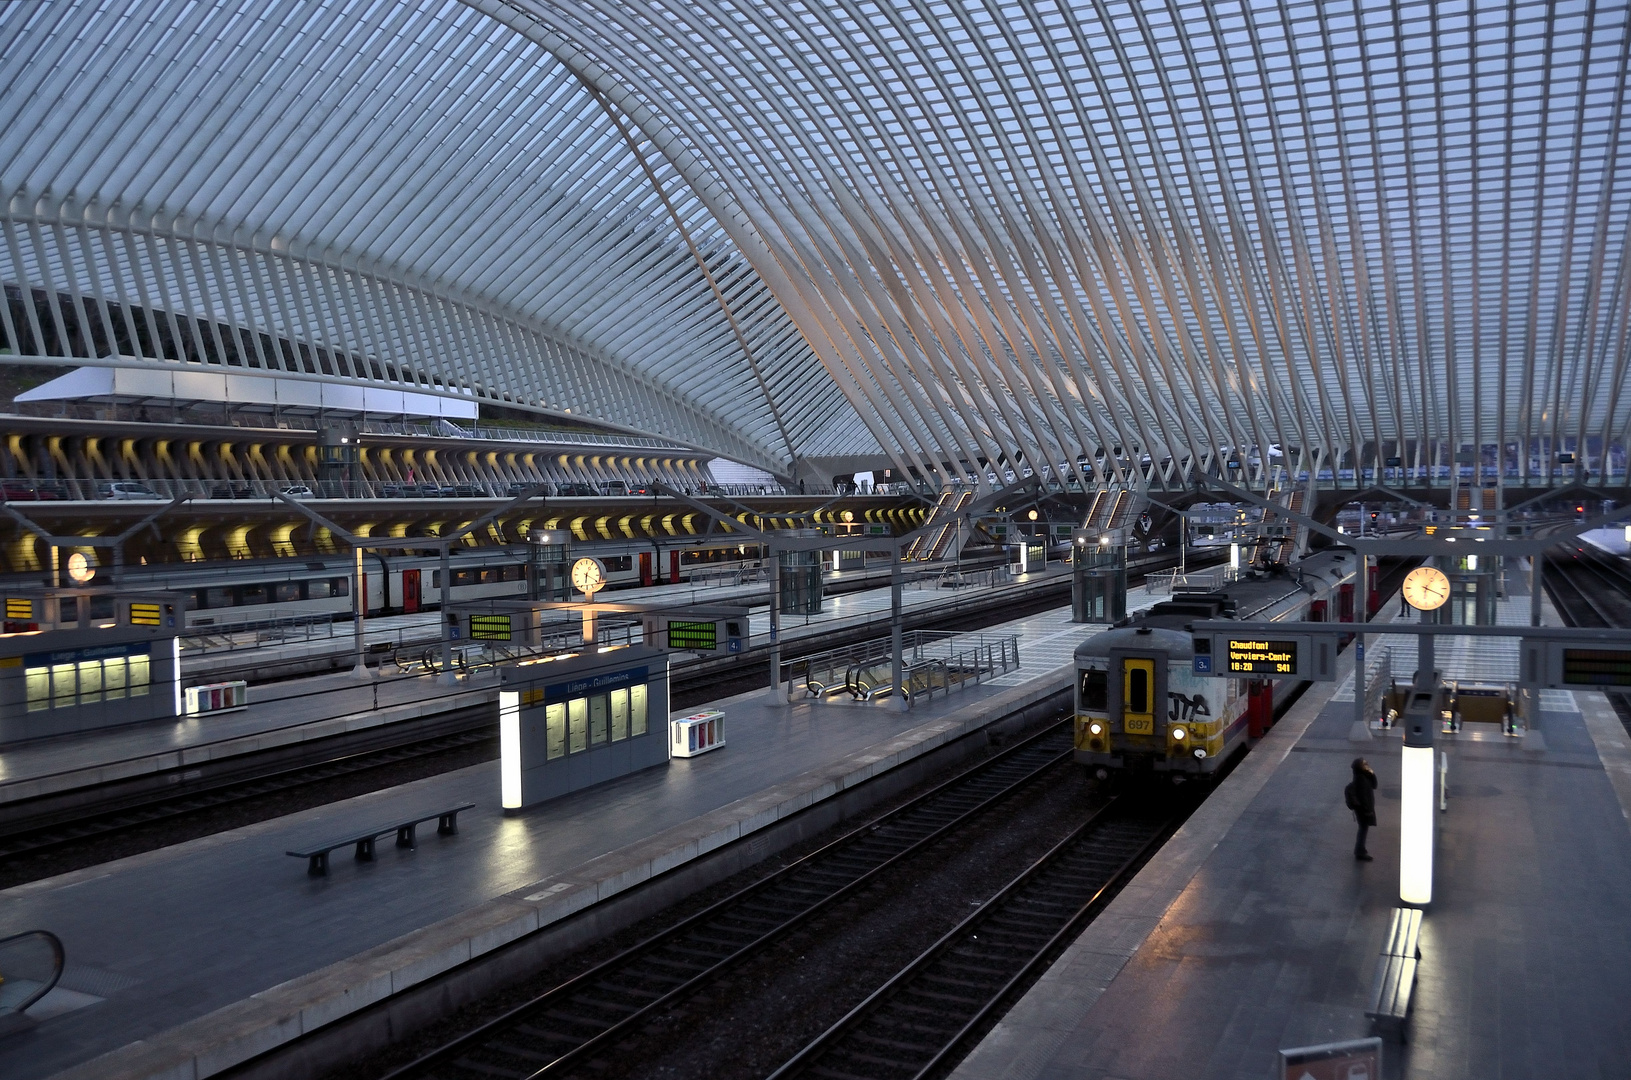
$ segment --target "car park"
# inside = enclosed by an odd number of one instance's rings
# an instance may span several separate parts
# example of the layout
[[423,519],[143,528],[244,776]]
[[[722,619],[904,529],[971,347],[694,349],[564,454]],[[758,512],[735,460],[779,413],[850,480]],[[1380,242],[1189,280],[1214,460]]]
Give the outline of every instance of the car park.
[[115,500],[152,500],[165,497],[142,483],[133,481],[116,481],[98,485],[98,495],[103,498]]

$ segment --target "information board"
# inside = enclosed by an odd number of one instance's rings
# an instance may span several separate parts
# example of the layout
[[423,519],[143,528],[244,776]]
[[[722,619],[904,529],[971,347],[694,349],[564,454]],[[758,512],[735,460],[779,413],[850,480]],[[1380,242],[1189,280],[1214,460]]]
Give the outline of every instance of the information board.
[[714,621],[684,621],[674,620],[669,622],[667,627],[669,648],[677,650],[707,651],[712,652],[718,648],[718,624]]
[[1631,686],[1631,650],[1619,649],[1564,647],[1561,651],[1562,683],[1567,686]]
[[1225,638],[1226,670],[1231,674],[1284,677],[1296,674],[1299,669],[1299,641],[1288,639],[1243,638]]
[[510,641],[512,637],[512,617],[507,614],[502,615],[488,614],[470,614],[469,619],[469,637],[474,640]]
[[162,625],[161,608],[160,604],[138,603],[131,603],[130,608],[130,621],[132,625],[158,626]]

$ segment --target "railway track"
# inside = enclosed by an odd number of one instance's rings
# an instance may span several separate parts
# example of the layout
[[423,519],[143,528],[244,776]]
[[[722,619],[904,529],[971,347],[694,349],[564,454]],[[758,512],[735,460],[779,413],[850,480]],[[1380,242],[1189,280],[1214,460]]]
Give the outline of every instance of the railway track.
[[808,855],[389,1074],[389,1080],[443,1080],[525,1078],[594,1071],[617,1058],[620,1041],[758,955],[840,901],[877,882],[908,859],[1032,785],[1041,782],[1071,755],[1068,718],[945,782],[878,819],[848,833]]
[[770,1080],[812,1077],[828,1080],[918,1080],[939,1075],[956,1063],[962,1052],[1081,930],[1162,841],[1182,815],[1133,795],[1121,795],[1112,801],[771,1075]]
[[382,748],[343,754],[315,764],[297,766],[108,811],[94,812],[46,825],[22,828],[0,836],[0,867],[24,857],[129,831],[135,828],[185,816],[204,813],[333,780],[426,759],[432,759],[491,744],[496,755],[497,735],[488,709],[468,709],[461,729]]
[[[1558,547],[1548,553],[1544,566],[1543,584],[1554,606],[1568,625],[1585,627],[1631,627],[1631,573],[1623,562],[1587,546]],[[1603,691],[1627,732],[1631,737],[1631,695],[1621,692]]]

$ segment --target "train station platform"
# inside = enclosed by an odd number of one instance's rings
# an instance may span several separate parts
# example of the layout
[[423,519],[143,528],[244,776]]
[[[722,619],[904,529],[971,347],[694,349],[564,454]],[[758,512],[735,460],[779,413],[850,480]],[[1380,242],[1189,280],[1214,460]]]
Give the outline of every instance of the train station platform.
[[[245,755],[295,748],[304,743],[432,717],[495,701],[498,681],[489,669],[463,678],[454,688],[422,675],[378,675],[365,681],[342,672],[252,686],[249,707],[242,712],[147,722],[19,744],[0,751],[0,808],[33,799],[161,774],[173,775]],[[885,586],[827,597],[821,613],[781,620],[783,655],[796,655],[800,647],[839,634],[859,635],[858,641],[888,634],[891,590]],[[1019,600],[1068,581],[1068,568],[1053,567],[1043,572],[1017,576],[993,589],[905,588],[902,593],[903,612],[909,620]],[[764,586],[684,589],[701,604],[726,604]],[[758,646],[769,641],[768,606],[750,614],[751,640]],[[676,674],[698,659],[692,654],[675,654]],[[247,655],[270,659],[281,654],[275,647]],[[199,673],[189,683],[215,680]],[[1128,599],[1135,609],[1142,592]]]
[[[671,870],[854,789],[1001,719],[1067,699],[1074,645],[1099,627],[1069,623],[1068,607],[987,630],[1019,635],[1021,667],[990,681],[901,711],[897,702],[786,704],[762,690],[718,703],[727,716],[727,745],[720,750],[635,774],[508,817],[499,810],[497,761],[0,892],[0,935],[42,926],[62,936],[69,960],[57,1014],[25,1034],[0,1040],[0,1076],[26,1080],[57,1074],[79,1078],[204,1077],[295,1038]],[[284,850],[387,819],[464,802],[475,802],[450,838],[423,829],[416,851],[381,845],[376,862],[359,864],[338,851],[328,877],[308,878],[306,864]],[[1139,593],[1135,607],[1157,600]]]
[[[1278,1050],[1372,1035],[1364,1012],[1379,951],[1399,893],[1400,740],[1349,741],[1353,700],[1341,682],[1316,684],[952,1074],[955,1080],[1259,1080],[1274,1074]],[[1441,814],[1434,899],[1423,919],[1420,963],[1406,1043],[1384,1043],[1385,1080],[1555,1077],[1602,1078],[1631,1076],[1631,927],[1623,912],[1631,886],[1631,758],[1626,729],[1601,693],[1543,692],[1540,725],[1547,738],[1543,753],[1474,723],[1437,744],[1448,756],[1448,808]],[[1353,757],[1366,756],[1379,774],[1378,820],[1369,840],[1371,864],[1353,859],[1354,821],[1342,797]],[[1527,594],[1505,602],[1527,614]]]

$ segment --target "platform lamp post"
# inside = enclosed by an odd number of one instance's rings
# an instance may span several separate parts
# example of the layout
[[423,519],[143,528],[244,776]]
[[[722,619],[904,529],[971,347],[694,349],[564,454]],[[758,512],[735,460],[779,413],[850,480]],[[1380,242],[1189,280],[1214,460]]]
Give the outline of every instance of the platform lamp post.
[[[1437,818],[1436,805],[1435,732],[1439,725],[1438,682],[1433,634],[1425,633],[1418,637],[1418,663],[1404,717],[1405,734],[1401,755],[1400,870],[1399,898],[1404,903],[1423,907],[1432,901]],[[1450,584],[1446,575],[1436,567],[1425,564],[1408,574],[1403,585],[1404,598],[1421,612],[1422,623],[1437,622],[1436,612],[1450,597]]]

